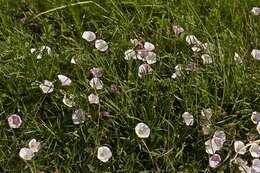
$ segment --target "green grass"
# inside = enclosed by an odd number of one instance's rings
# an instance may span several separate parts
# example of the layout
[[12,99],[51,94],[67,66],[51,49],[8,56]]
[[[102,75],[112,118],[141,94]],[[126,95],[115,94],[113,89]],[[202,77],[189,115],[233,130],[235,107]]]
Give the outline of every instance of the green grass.
[[[257,138],[258,136],[250,117],[253,111],[260,111],[260,63],[254,60],[250,54],[253,48],[260,48],[260,18],[250,13],[251,8],[260,5],[258,0],[116,0],[96,0],[92,3],[65,8],[34,18],[37,14],[60,6],[77,2],[73,0],[46,1],[34,0],[21,0],[19,3],[13,0],[0,0],[0,172],[67,172],[193,172],[238,172],[236,166],[230,165],[229,160],[234,156],[233,143],[235,139],[246,141],[249,134]],[[130,42],[131,37],[155,43],[158,62],[152,66],[154,72],[143,79],[138,79],[137,72],[140,61],[127,62],[124,58],[124,51],[132,46]],[[227,136],[227,141],[220,153],[224,162],[214,170],[208,166],[209,155],[205,152],[204,142],[212,136],[215,130],[224,130]],[[215,46],[214,56],[215,62],[211,65],[203,65],[200,57],[192,52],[185,42],[185,37],[189,34],[196,35],[202,42],[212,42]],[[93,67],[101,67],[106,71],[102,79],[106,87],[99,93],[101,100],[100,106],[89,105],[87,98],[93,90],[87,84],[90,79],[89,70]],[[75,108],[68,108],[62,102],[62,92],[71,93],[76,96],[77,108],[82,108],[92,116],[82,125],[73,125],[71,115]],[[20,148],[26,146],[31,138],[36,138],[42,142],[43,147],[32,161],[24,162],[18,155]],[[82,33],[86,30],[97,32],[97,36],[109,42],[109,51],[103,53],[93,50],[94,46],[81,38]],[[185,64],[194,62],[198,68],[195,72],[190,73],[177,80],[170,79],[176,64]],[[200,112],[202,108],[211,108],[214,112],[210,134],[203,135],[201,123],[202,119]],[[102,163],[96,158],[97,146],[106,145],[111,148],[114,157],[108,163]],[[151,129],[150,138],[143,140],[139,139],[134,132],[134,126],[140,122],[145,122]],[[46,55],[39,61],[30,52],[30,48],[49,45],[53,51],[53,56]],[[53,93],[46,95],[33,83],[45,80],[54,81],[55,89]],[[8,126],[6,118],[13,113],[19,114],[23,120],[21,128],[12,130]],[[73,85],[67,88],[61,87],[57,78],[57,74],[64,74],[72,79]],[[195,123],[190,127],[185,126],[181,116],[184,111],[189,111],[194,115]],[[175,23],[181,26],[186,30],[181,36],[175,36],[172,27]],[[108,92],[111,83],[117,83],[119,90],[118,94],[112,95]],[[245,61],[240,65],[233,61],[234,52],[238,52]],[[100,118],[98,110],[110,111],[111,118]],[[73,56],[81,60],[81,65],[73,65],[69,62]]]

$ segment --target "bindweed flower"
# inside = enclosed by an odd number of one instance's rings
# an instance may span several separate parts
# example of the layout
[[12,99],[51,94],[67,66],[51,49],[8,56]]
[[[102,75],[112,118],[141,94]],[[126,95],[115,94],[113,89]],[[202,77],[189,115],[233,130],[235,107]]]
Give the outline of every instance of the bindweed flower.
[[105,41],[101,39],[99,39],[95,41],[95,48],[102,52],[105,52],[108,48],[108,43]]
[[46,45],[42,46],[41,45],[40,52],[42,52],[47,51],[48,55],[51,55],[51,48],[48,46],[44,46]]
[[151,43],[149,42],[145,42],[144,45],[144,49],[148,51],[152,51],[155,50],[155,46]]
[[205,142],[205,147],[206,153],[210,154],[214,154],[217,150],[215,146],[214,144],[213,146],[212,139],[210,139]]
[[91,42],[95,40],[96,38],[96,34],[94,32],[90,31],[85,31],[84,33],[83,31],[82,38],[88,41],[89,42]]
[[111,148],[109,148],[106,146],[102,146],[98,148],[97,157],[100,161],[105,162],[110,161],[108,160],[112,157],[112,153],[110,149]]
[[125,55],[124,59],[126,60],[137,59],[142,59],[138,53],[136,53],[136,51],[132,49],[129,49],[125,51],[124,55]]
[[201,48],[197,46],[194,46],[191,48],[193,52],[197,53],[201,51]]
[[104,72],[102,68],[98,68],[94,67],[95,68],[90,69],[90,74],[91,72],[92,76],[97,78],[102,77]]
[[260,50],[254,49],[253,49],[251,53],[252,57],[256,60],[260,60]]
[[181,77],[182,73],[182,69],[181,65],[177,65],[176,67],[175,65],[175,73],[172,74],[171,78],[176,79],[176,78]]
[[253,7],[251,11],[254,15],[260,15],[260,8],[258,7]]
[[148,52],[146,57],[145,58],[146,62],[149,64],[153,64],[157,62],[157,60],[156,53],[152,52]]
[[226,140],[226,136],[224,132],[225,131],[215,131],[213,138],[218,138],[224,143]]
[[245,154],[247,150],[246,151],[245,144],[241,141],[235,141],[234,144],[234,148],[236,153],[243,155]]
[[201,57],[203,61],[203,64],[212,64],[213,62],[213,60],[211,56],[207,54],[202,54]]
[[36,54],[36,59],[42,59],[42,56],[45,51],[47,51],[47,54],[50,55],[51,55],[51,48],[47,46],[41,46],[41,47],[38,52],[36,48],[31,48],[30,51],[32,54]]
[[260,146],[258,144],[254,143],[250,146],[249,151],[251,155],[251,156],[256,158],[260,157]]
[[36,139],[32,139],[31,141],[30,139],[29,145],[29,149],[31,149],[34,153],[39,151],[41,147],[41,146],[40,142],[37,142]]
[[77,64],[77,62],[75,58],[73,56],[70,62],[72,64]]
[[113,94],[117,92],[118,90],[118,88],[116,84],[111,84],[110,87],[109,91],[111,92],[109,93],[113,93]]
[[135,46],[137,46],[139,43],[140,42],[136,39],[130,39],[130,42]]
[[88,97],[89,103],[92,104],[99,104],[99,96],[94,94],[90,94]]
[[148,138],[150,134],[150,128],[144,123],[138,123],[135,128],[135,132],[139,138]]
[[38,50],[35,48],[31,48],[30,51],[32,54],[36,52]]
[[219,154],[216,154],[212,155],[209,159],[209,166],[213,168],[215,168],[220,164],[221,160],[221,158]]
[[43,80],[45,81],[39,85],[39,86],[43,92],[44,93],[49,93],[53,92],[54,88],[54,87],[53,83],[47,80]]
[[146,61],[146,57],[147,57],[149,51],[148,51],[144,49],[139,49],[141,50],[137,50],[138,57],[137,55],[137,57],[139,60]]
[[80,124],[84,123],[86,119],[86,112],[81,109],[76,110],[74,113],[73,111],[72,118],[73,124],[77,125]]
[[67,106],[71,108],[72,107],[75,105],[74,98],[75,98],[74,95],[71,94],[68,96],[65,94],[62,101],[63,101],[63,103]]
[[190,45],[202,45],[202,43],[193,35],[187,35],[186,38],[186,42]]
[[178,26],[174,25],[173,28],[175,34],[178,35],[182,33],[183,31],[184,33],[184,29],[180,26]]
[[252,162],[252,167],[251,165],[252,170],[253,170],[257,173],[259,173],[260,171],[260,160],[258,159],[253,159]]
[[191,63],[190,63],[186,65],[185,68],[186,71],[195,71],[195,64]]
[[19,154],[20,157],[24,160],[30,160],[34,157],[34,153],[31,149],[27,148],[21,148]]
[[19,128],[21,126],[22,122],[22,121],[19,115],[13,114],[9,116],[7,120],[8,120],[9,127],[15,129],[15,128]]
[[258,124],[260,121],[260,112],[258,112],[254,111],[251,116],[251,119],[254,124]]
[[67,86],[71,85],[72,82],[71,79],[64,75],[60,75],[62,74],[58,75],[58,79],[60,80],[62,86]]
[[100,116],[104,117],[108,117],[109,116],[109,112],[105,111],[101,111],[100,114]]
[[260,121],[257,125],[256,129],[259,134],[260,134]]
[[182,117],[184,121],[187,126],[192,126],[194,122],[194,120],[193,115],[188,112],[184,112],[182,116]]
[[142,78],[147,74],[151,73],[152,71],[152,69],[149,64],[143,64],[139,66],[138,71],[138,75],[141,79]]
[[202,116],[207,118],[207,120],[210,120],[212,116],[213,112],[212,114],[212,109],[208,108],[206,109],[202,109],[201,114]]
[[98,78],[95,77],[91,79],[89,83],[91,87],[95,89],[100,90],[103,88],[103,82]]
[[242,64],[243,62],[243,61],[239,54],[235,52],[234,59],[234,61],[238,63],[238,64]]

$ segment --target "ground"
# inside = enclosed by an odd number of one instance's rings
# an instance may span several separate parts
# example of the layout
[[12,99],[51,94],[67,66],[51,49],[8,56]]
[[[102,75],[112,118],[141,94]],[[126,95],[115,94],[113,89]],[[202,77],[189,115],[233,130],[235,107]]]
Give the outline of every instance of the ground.
[[[260,111],[260,63],[251,56],[252,49],[260,49],[260,18],[250,12],[253,7],[260,6],[259,0],[112,0],[95,0],[88,3],[65,7],[79,1],[53,0],[22,0],[18,2],[14,0],[0,0],[0,7],[0,172],[54,172],[58,173],[95,172],[238,172],[237,166],[229,163],[235,154],[233,144],[235,140],[247,141],[258,138],[258,134],[250,118],[253,111]],[[124,52],[133,46],[130,39],[152,42],[156,46],[157,62],[151,65],[153,72],[142,78],[138,78],[138,68],[142,61],[124,59]],[[214,169],[210,167],[208,162],[210,155],[206,153],[204,142],[211,138],[216,130],[224,130],[227,139],[222,150],[218,152],[222,158],[221,164]],[[194,53],[185,40],[186,35],[194,35],[204,43],[211,43],[215,46],[211,56],[215,59],[212,64],[204,65],[199,53]],[[24,161],[19,156],[20,149],[27,146],[32,137],[39,140],[43,146],[31,161]],[[101,67],[105,70],[102,79],[105,87],[99,91],[95,91],[87,84],[91,77],[89,70],[94,67]],[[93,45],[82,38],[82,33],[87,30],[95,32],[97,37],[107,41],[110,48],[105,52],[99,52]],[[211,108],[213,112],[208,136],[203,133],[201,112],[202,108]],[[71,115],[78,108],[84,109],[90,115],[83,125],[73,125]],[[196,71],[186,72],[176,80],[171,78],[177,64],[195,64]],[[101,146],[108,146],[114,156],[105,164],[97,159],[97,148]],[[148,138],[140,139],[135,133],[135,125],[142,121],[150,127],[151,133]],[[19,129],[12,129],[8,126],[7,117],[11,114],[18,114],[24,121]],[[44,45],[50,46],[53,55],[44,54],[40,60],[30,52],[31,48],[39,48]],[[45,80],[53,81],[55,87],[52,93],[44,94],[37,84]],[[71,108],[62,103],[63,93],[74,94],[76,105]],[[63,74],[71,78],[73,84],[68,87],[61,87],[57,74]],[[181,115],[187,111],[194,115],[194,125],[186,126]],[[101,101],[99,105],[88,104],[88,94],[98,92]],[[185,31],[179,35],[174,34],[174,24],[183,27]],[[243,63],[239,64],[233,59],[235,51],[241,56]],[[109,88],[111,84],[116,84],[119,91],[111,95]],[[80,64],[70,64],[71,58],[80,59]],[[101,117],[99,111],[106,111],[111,114],[107,117]]]

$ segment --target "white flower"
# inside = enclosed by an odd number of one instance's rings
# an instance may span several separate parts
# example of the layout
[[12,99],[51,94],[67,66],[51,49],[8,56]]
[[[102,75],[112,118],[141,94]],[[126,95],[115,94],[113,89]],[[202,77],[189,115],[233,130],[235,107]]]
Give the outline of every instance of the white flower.
[[201,51],[201,48],[196,46],[194,46],[190,49],[192,49],[192,51],[197,53]]
[[152,71],[152,69],[149,64],[143,64],[139,66],[138,71],[138,75],[141,79],[144,75],[151,73]]
[[70,63],[73,64],[78,64],[79,62],[79,60],[73,57],[72,56]]
[[60,75],[62,74],[58,75],[58,79],[60,80],[62,86],[68,86],[72,83],[71,79],[64,75]]
[[186,38],[186,42],[190,45],[202,45],[202,43],[193,35],[187,35]]
[[111,148],[109,148],[106,146],[102,146],[98,148],[97,157],[100,161],[105,162],[110,161],[108,160],[112,157],[112,153],[110,149]]
[[182,118],[183,118],[185,123],[186,123],[187,126],[192,126],[194,122],[194,120],[193,115],[188,112],[184,112],[182,116]]
[[47,80],[43,80],[45,81],[38,86],[42,89],[43,93],[49,93],[53,92],[54,88],[54,87],[53,83]]
[[36,48],[31,48],[30,51],[32,54],[36,52]]
[[260,160],[259,159],[256,159],[252,160],[252,168],[255,172],[259,173],[260,171]]
[[241,141],[235,141],[234,144],[234,148],[236,153],[238,153],[242,155],[244,155],[246,152],[245,144]]
[[75,104],[74,99],[74,95],[71,94],[68,96],[65,94],[62,101],[63,101],[64,104],[69,107],[73,107]]
[[216,154],[212,155],[209,159],[209,166],[213,168],[217,167],[221,161],[221,158],[219,154]]
[[207,118],[207,120],[210,120],[212,116],[213,112],[212,114],[212,109],[208,108],[206,109],[202,109],[201,114],[202,116]]
[[22,122],[22,121],[19,115],[13,114],[9,116],[7,120],[8,120],[9,127],[12,128],[19,128],[21,126]]
[[260,13],[260,8],[258,7],[253,7],[251,11],[254,15],[259,15]]
[[38,53],[40,54],[37,54],[36,59],[42,59],[42,53]]
[[31,149],[27,148],[21,148],[19,154],[20,157],[25,160],[30,160],[34,157],[34,153]]
[[37,142],[36,139],[31,139],[33,140],[30,140],[29,144],[29,148],[34,152],[38,152],[40,150],[41,146],[40,142]]
[[244,63],[243,62],[243,61],[239,54],[235,52],[234,59],[234,61],[240,64]]
[[76,110],[72,115],[72,119],[74,125],[75,124],[78,125],[76,124],[81,124],[85,122],[86,118],[86,113],[81,109]]
[[202,54],[201,57],[203,61],[203,64],[212,64],[213,62],[213,60],[211,56],[207,54]]
[[40,49],[40,52],[42,52],[46,50],[49,56],[50,54],[51,56],[51,48],[48,46],[44,46],[46,45],[42,46]]
[[175,73],[172,74],[171,78],[176,79],[176,78],[181,76],[182,74],[182,69],[181,65],[177,65],[176,67],[175,65]]
[[213,138],[218,138],[224,143],[226,140],[226,136],[224,132],[225,131],[215,131]]
[[135,50],[131,49],[127,49],[129,50],[126,50],[124,54],[125,54],[124,60],[125,58],[125,60],[138,59],[142,59],[139,54],[137,54]]
[[251,116],[251,119],[254,124],[258,124],[260,121],[260,112],[258,112],[254,111]]
[[130,42],[135,46],[137,46],[139,43],[140,42],[136,39],[130,39]]
[[260,121],[257,125],[256,129],[259,134],[260,134]]
[[145,60],[146,60],[148,64],[152,64],[156,63],[157,59],[156,58],[156,53],[152,52],[148,52],[146,58],[145,56]]
[[135,132],[139,138],[148,138],[150,134],[150,128],[144,123],[138,123],[135,128]]
[[260,60],[260,50],[254,49],[253,49],[251,53],[252,57],[257,60]]
[[151,43],[149,42],[145,42],[144,45],[145,50],[149,51],[153,51],[155,48],[155,46]]
[[205,147],[206,153],[210,154],[214,154],[217,150],[216,150],[215,146],[212,145],[212,139],[210,139],[205,142]]
[[183,31],[184,33],[184,29],[180,26],[178,26],[174,25],[173,28],[175,34],[178,35],[182,33]]
[[99,39],[95,41],[95,48],[102,52],[105,52],[108,48],[108,43],[105,41],[101,39]]
[[90,94],[88,97],[89,103],[92,104],[98,104],[99,102],[99,96],[94,94]]
[[98,78],[95,77],[91,79],[89,83],[91,87],[95,89],[100,90],[103,88],[103,82]]
[[260,157],[260,146],[258,144],[254,143],[253,143],[249,149],[249,151],[251,155],[251,156],[256,158]]
[[84,33],[83,31],[82,38],[88,41],[89,42],[91,42],[95,40],[96,38],[96,34],[94,32],[90,31],[85,31]]

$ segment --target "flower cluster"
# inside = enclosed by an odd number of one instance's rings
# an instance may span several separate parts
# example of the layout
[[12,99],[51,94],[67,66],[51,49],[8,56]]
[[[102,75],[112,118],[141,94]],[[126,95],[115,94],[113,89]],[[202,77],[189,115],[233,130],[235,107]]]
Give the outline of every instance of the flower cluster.
[[141,79],[144,75],[151,73],[152,71],[152,69],[150,65],[156,63],[157,61],[157,56],[155,52],[155,47],[152,43],[148,42],[144,42],[144,43],[141,42],[136,39],[131,40],[131,41],[133,45],[134,43],[135,48],[126,50],[124,54],[125,54],[125,60],[134,60],[139,59],[137,60],[142,60],[144,63],[139,66],[138,71],[138,75]]
[[33,140],[30,140],[29,144],[29,148],[25,147],[20,149],[19,156],[24,160],[30,160],[35,156],[35,152],[36,153],[40,150],[41,146],[40,142],[37,142],[36,139],[31,139]]
[[220,155],[216,153],[217,151],[221,150],[223,146],[225,141],[226,141],[226,136],[224,132],[225,131],[216,131],[213,136],[214,137],[210,139],[205,142],[206,152],[211,155],[209,159],[209,166],[213,168],[217,167],[221,161],[221,159]]

